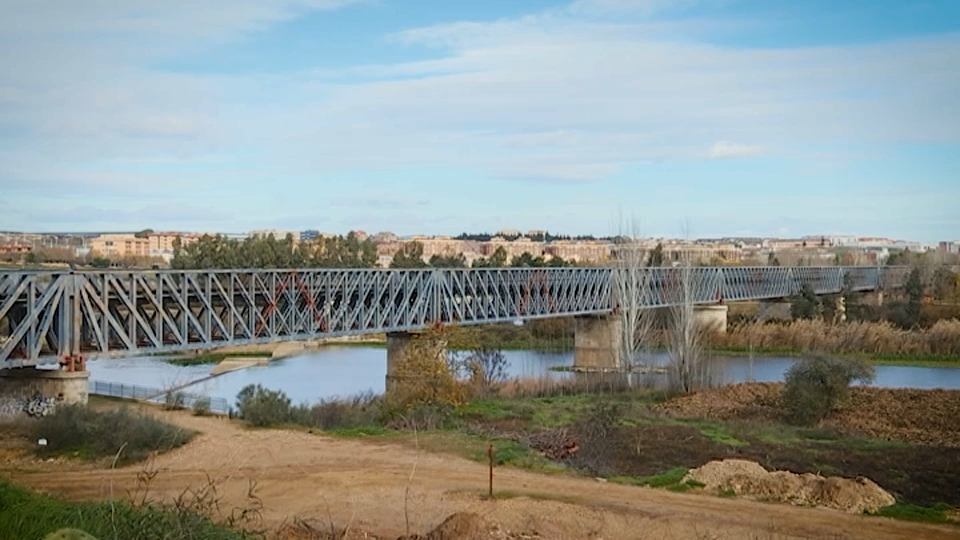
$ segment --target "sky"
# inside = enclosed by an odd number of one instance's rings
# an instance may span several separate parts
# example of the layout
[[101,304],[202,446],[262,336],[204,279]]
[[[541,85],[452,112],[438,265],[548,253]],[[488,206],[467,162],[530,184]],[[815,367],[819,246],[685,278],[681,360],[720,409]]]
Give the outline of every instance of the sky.
[[453,2],[442,0],[0,0],[0,230],[67,231],[173,230],[235,232],[264,229],[451,234],[512,228],[607,236],[631,228],[649,236],[785,236],[848,234],[928,241],[960,239],[960,3],[955,0],[614,0]]

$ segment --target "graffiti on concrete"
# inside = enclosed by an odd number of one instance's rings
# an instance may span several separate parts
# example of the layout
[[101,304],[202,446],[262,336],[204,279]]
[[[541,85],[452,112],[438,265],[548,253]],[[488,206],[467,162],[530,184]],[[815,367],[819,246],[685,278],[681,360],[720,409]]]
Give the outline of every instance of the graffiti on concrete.
[[0,398],[0,418],[10,418],[24,414],[31,417],[43,417],[52,414],[56,408],[56,398],[36,396],[28,399],[18,398]]

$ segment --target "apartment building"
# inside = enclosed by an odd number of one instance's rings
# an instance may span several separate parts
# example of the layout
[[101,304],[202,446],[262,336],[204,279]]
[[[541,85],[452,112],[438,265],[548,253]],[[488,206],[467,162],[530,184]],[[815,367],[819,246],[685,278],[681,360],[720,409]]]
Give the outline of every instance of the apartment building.
[[613,249],[613,244],[606,242],[599,242],[565,240],[551,242],[545,245],[544,250],[545,254],[551,257],[559,257],[565,260],[577,263],[590,264],[596,264],[604,262],[611,258]]
[[90,240],[89,245],[91,253],[105,257],[112,258],[143,257],[148,257],[150,254],[150,240],[146,237],[139,237],[131,233],[123,233],[121,234],[102,234],[97,237]]
[[499,248],[503,248],[507,255],[508,261],[527,253],[535,257],[544,256],[545,243],[533,241],[526,237],[522,237],[512,241],[506,239],[501,236],[493,237],[490,241],[480,243],[480,250],[482,255],[488,257],[494,253]]
[[298,231],[290,231],[274,229],[264,229],[262,230],[254,230],[249,232],[248,236],[251,238],[266,238],[272,235],[277,240],[284,240],[288,235],[292,236],[294,243],[300,242],[301,238],[301,233]]
[[160,258],[168,262],[172,259],[173,255],[175,242],[179,239],[183,246],[197,241],[200,236],[193,234],[185,234],[173,232],[161,232],[138,236],[132,233],[112,234],[103,234],[90,240],[89,245],[90,253],[109,258],[148,257]]

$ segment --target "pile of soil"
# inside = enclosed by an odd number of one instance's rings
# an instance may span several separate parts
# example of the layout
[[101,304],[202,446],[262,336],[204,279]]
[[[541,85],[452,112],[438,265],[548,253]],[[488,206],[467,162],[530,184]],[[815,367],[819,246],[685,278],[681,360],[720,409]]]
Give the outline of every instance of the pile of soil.
[[800,506],[815,506],[835,509],[857,514],[875,511],[895,503],[894,497],[871,480],[861,477],[852,480],[838,477],[824,477],[814,474],[797,474],[786,471],[769,472],[755,462],[743,460],[729,459],[720,461],[712,461],[699,468],[690,470],[683,481],[693,480],[705,484],[707,489],[716,492],[731,490],[737,495],[760,500],[783,502]]
[[955,447],[960,447],[960,424],[956,420],[960,415],[960,391],[948,390],[887,389],[875,388],[854,388],[840,410],[826,420],[825,424],[837,427],[843,431],[879,439],[903,441],[918,444]]
[[[524,540],[538,538],[522,534],[512,534],[504,530],[498,525],[475,513],[465,512],[458,512],[449,516],[438,526],[426,534],[414,534],[401,536],[395,540]],[[386,538],[375,536],[368,532],[354,528],[347,530],[328,531],[321,527],[312,526],[303,522],[299,522],[282,528],[277,537],[286,540],[386,540]]]
[[[867,387],[851,388],[849,399],[823,423],[846,434],[870,438],[937,446],[960,447],[960,424],[954,420],[960,415],[960,390],[944,390],[888,389]],[[784,414],[781,397],[784,385],[769,383],[748,383],[708,390],[677,398],[658,405],[653,410],[661,414],[674,417],[725,420],[780,421]]]

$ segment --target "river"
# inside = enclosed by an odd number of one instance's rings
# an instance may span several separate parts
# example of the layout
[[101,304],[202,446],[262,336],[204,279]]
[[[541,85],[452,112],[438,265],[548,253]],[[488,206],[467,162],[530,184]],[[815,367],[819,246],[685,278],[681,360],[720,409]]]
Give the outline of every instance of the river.
[[[343,347],[329,346],[305,355],[275,361],[265,366],[253,367],[230,373],[187,387],[184,391],[225,399],[231,404],[240,390],[248,384],[260,384],[266,388],[283,391],[296,403],[349,396],[364,392],[383,393],[385,384],[386,349],[379,347]],[[208,376],[214,365],[176,366],[160,357],[119,358],[90,361],[87,366],[93,380],[162,388],[188,383]],[[960,389],[960,369],[898,366],[878,366],[873,385],[881,387],[931,389],[935,388]],[[573,352],[504,351],[509,378],[549,378],[558,380],[574,376],[570,373],[554,371],[549,368],[573,365]],[[773,357],[756,357],[752,361],[746,357],[721,357],[725,382],[732,383],[750,380],[765,382],[781,381],[795,358]],[[654,362],[665,362],[666,356],[662,353],[654,356]]]

